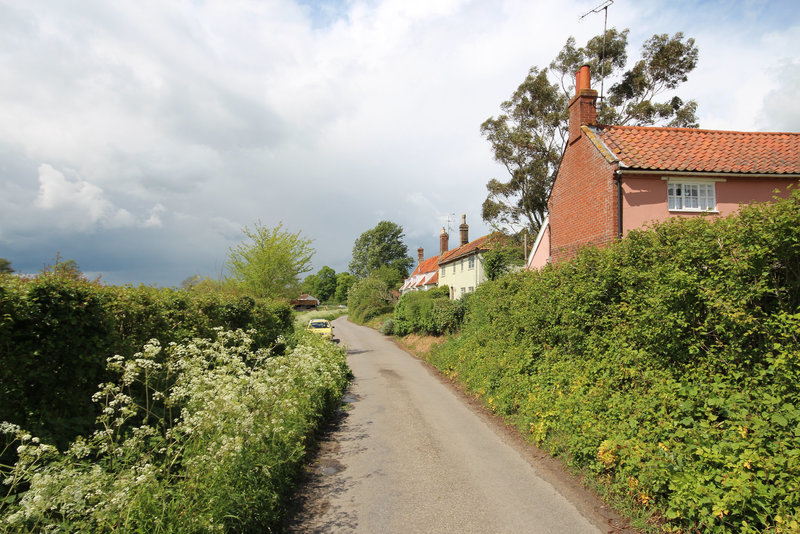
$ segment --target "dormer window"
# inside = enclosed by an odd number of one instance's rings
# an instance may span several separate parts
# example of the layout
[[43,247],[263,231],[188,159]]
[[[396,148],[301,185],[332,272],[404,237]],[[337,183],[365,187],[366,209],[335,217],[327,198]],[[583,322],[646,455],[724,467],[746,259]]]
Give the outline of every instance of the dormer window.
[[671,211],[681,211],[712,212],[716,211],[715,183],[695,181],[669,181],[667,185],[668,191],[668,209]]

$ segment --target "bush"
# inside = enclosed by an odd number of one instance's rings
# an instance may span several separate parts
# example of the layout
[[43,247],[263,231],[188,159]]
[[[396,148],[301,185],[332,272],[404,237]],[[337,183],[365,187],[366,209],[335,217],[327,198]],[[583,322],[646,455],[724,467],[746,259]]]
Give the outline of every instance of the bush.
[[463,320],[467,301],[464,297],[458,300],[450,301],[449,296],[449,289],[446,285],[432,290],[409,292],[401,297],[394,311],[395,334],[402,336],[414,333],[437,336],[455,332],[459,329]]
[[390,336],[394,334],[394,321],[391,319],[386,319],[383,323],[380,329],[380,332],[385,335]]
[[394,305],[394,298],[385,282],[377,278],[368,277],[355,283],[350,289],[348,293],[348,307],[350,319],[357,323],[364,323],[380,315],[392,312]]
[[431,362],[483,398],[489,407],[516,424],[523,433],[553,453],[566,455],[572,465],[594,473],[632,506],[654,515],[666,530],[688,532],[793,532],[800,519],[800,230],[800,192],[787,200],[743,208],[738,218],[672,220],[645,231],[632,232],[615,247],[583,250],[574,261],[546,268],[542,272],[513,274],[480,286],[471,299],[463,332],[430,354]]
[[93,398],[102,408],[94,435],[76,440],[63,454],[16,426],[2,423],[0,433],[7,435],[6,447],[18,447],[20,459],[13,467],[0,469],[0,475],[11,484],[11,492],[30,487],[15,498],[0,499],[0,532],[62,531],[187,532],[237,531],[262,532],[277,528],[310,440],[322,416],[336,408],[347,381],[346,353],[335,345],[309,336],[287,356],[275,356],[263,349],[253,350],[254,340],[249,334],[219,330],[214,340],[200,339],[164,347],[154,340],[133,357],[109,357],[108,369],[114,380],[103,384]]

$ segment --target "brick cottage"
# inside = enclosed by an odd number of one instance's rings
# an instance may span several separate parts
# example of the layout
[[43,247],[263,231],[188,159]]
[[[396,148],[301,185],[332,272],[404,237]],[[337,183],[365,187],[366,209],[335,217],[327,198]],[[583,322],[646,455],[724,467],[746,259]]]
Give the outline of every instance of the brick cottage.
[[800,133],[737,132],[683,128],[598,125],[596,108],[597,92],[591,88],[589,66],[583,66],[576,76],[576,93],[569,103],[569,138],[548,202],[548,216],[540,231],[528,260],[528,269],[538,269],[550,262],[569,260],[583,246],[602,246],[623,237],[626,233],[649,223],[673,217],[704,216],[708,214],[725,215],[736,212],[741,204],[773,200],[774,196],[787,197],[800,178]]

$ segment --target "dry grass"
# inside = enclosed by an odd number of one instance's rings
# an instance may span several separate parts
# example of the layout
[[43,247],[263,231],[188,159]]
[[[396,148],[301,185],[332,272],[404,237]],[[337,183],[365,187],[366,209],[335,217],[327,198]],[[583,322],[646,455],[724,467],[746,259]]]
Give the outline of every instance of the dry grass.
[[416,355],[422,358],[426,358],[428,354],[432,351],[434,347],[442,343],[447,339],[443,336],[427,336],[416,334],[410,334],[406,336],[397,338],[403,346]]

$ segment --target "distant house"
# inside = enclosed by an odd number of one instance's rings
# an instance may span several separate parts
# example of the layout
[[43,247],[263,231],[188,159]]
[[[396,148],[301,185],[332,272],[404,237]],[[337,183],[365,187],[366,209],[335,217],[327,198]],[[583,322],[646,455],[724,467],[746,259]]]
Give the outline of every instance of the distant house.
[[458,299],[466,294],[474,292],[477,287],[487,279],[484,268],[482,253],[487,250],[487,241],[489,236],[483,236],[470,242],[468,238],[468,226],[466,222],[466,216],[462,214],[462,223],[459,227],[460,239],[460,246],[441,255],[438,262],[439,268],[439,285],[447,285],[450,289],[450,299]]
[[308,294],[303,294],[297,299],[293,299],[290,303],[295,310],[311,310],[316,309],[320,302],[319,300],[312,296]]
[[412,291],[422,291],[437,287],[439,278],[439,271],[438,262],[440,257],[447,252],[449,244],[449,236],[443,227],[440,237],[440,254],[424,259],[424,248],[418,248],[418,264],[414,271],[404,281],[400,289],[401,294],[405,294]]
[[548,202],[548,218],[543,225],[528,259],[528,269],[541,268],[549,262],[559,262],[572,258],[580,248],[589,245],[601,246],[619,239],[631,230],[672,217],[691,217],[711,214],[726,215],[737,211],[742,204],[772,200],[775,195],[785,197],[800,178],[800,133],[736,132],[683,128],[619,126],[598,125],[596,119],[597,92],[590,88],[590,69],[585,65],[576,75],[576,94],[569,103],[569,139]]

